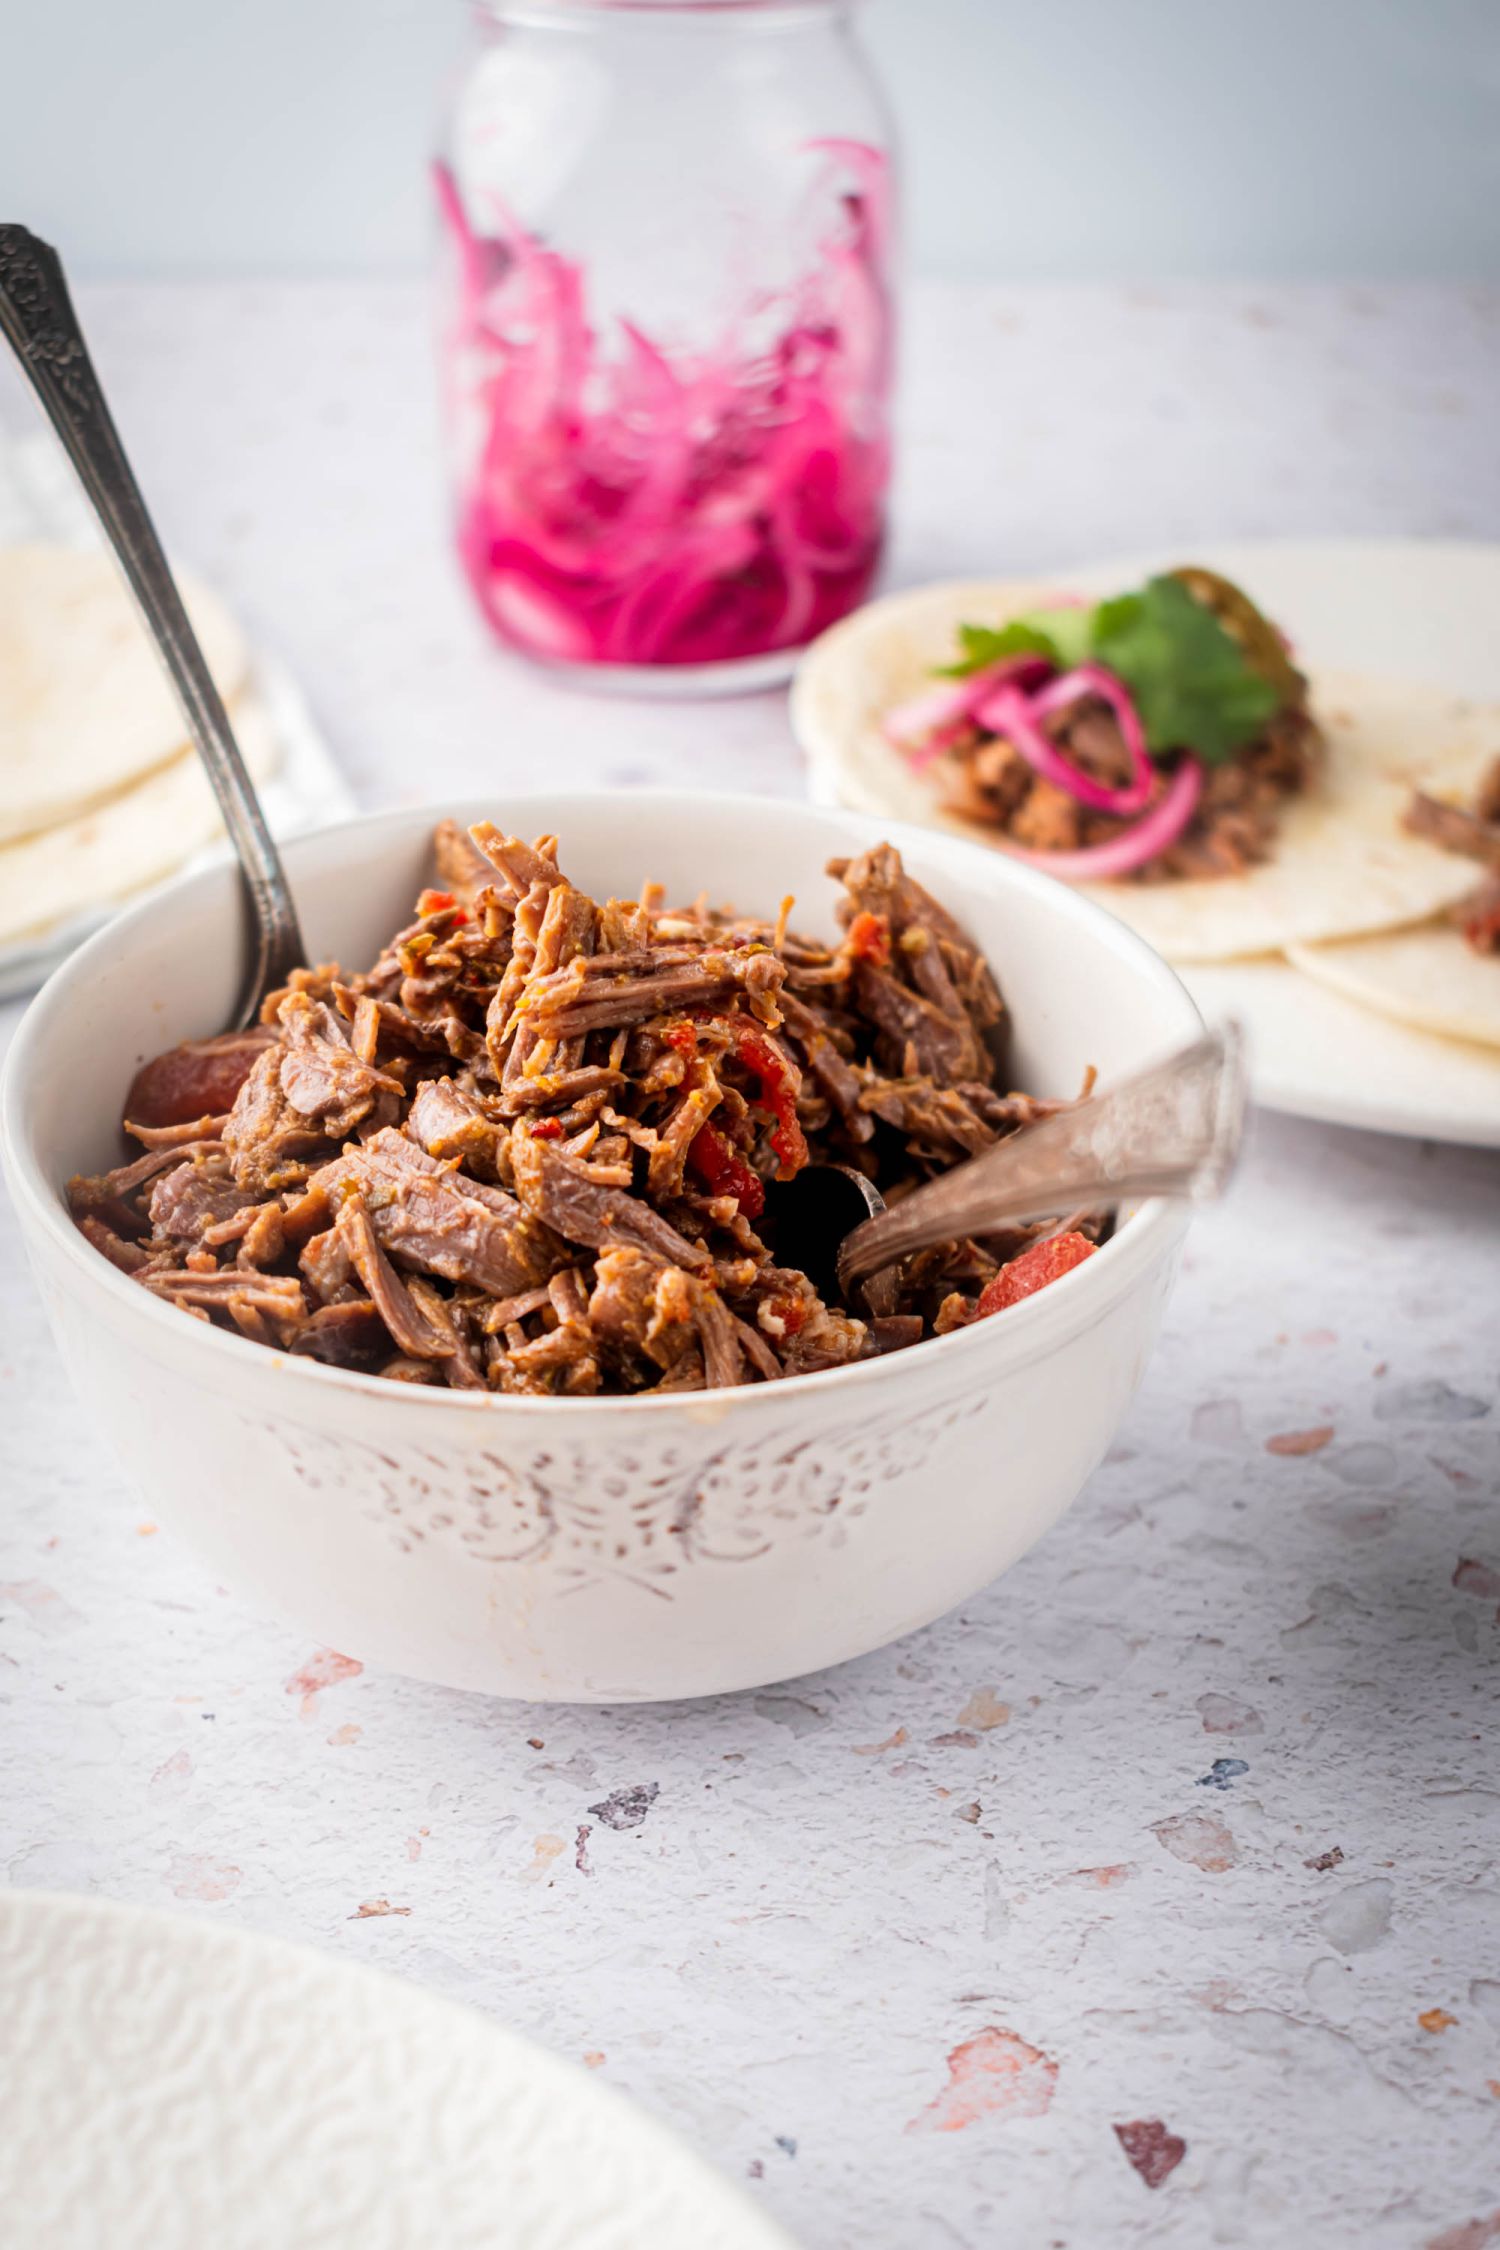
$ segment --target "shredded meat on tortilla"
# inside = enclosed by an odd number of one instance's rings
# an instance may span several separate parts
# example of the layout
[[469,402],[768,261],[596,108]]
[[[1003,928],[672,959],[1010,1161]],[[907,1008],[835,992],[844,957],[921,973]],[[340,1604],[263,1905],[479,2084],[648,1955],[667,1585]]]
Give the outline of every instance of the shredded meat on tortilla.
[[[666,911],[658,891],[599,904],[568,882],[551,836],[526,843],[483,823],[467,835],[445,822],[434,840],[439,880],[368,971],[302,970],[266,1002],[262,1029],[188,1043],[144,1065],[129,1089],[123,1127],[142,1153],[69,1187],[73,1212],[88,1241],[142,1287],[186,1312],[292,1353],[414,1384],[559,1397],[748,1384],[834,1367],[953,1329],[1063,1269],[1062,1259],[1034,1262],[1002,1293],[995,1277],[1060,1228],[1046,1224],[923,1252],[882,1281],[878,1307],[828,1304],[778,1241],[772,1187],[815,1158],[860,1166],[889,1199],[1062,1106],[996,1086],[1006,1013],[990,969],[953,918],[910,877],[889,845],[834,864],[843,935],[826,943],[787,933],[785,908],[775,922],[694,906]],[[1089,1253],[1107,1221],[1070,1220],[1070,1262]]]
[[1452,911],[1465,942],[1477,953],[1500,956],[1500,758],[1493,758],[1480,779],[1472,809],[1435,797],[1421,790],[1414,791],[1402,821],[1408,831],[1450,852],[1472,859],[1489,872],[1484,882]]
[[[1307,786],[1321,758],[1322,737],[1304,702],[1284,705],[1256,738],[1227,762],[1206,768],[1199,804],[1179,839],[1127,879],[1142,882],[1237,875],[1272,857],[1284,803]],[[1007,741],[972,726],[945,752],[937,769],[949,809],[968,819],[1000,828],[1019,846],[1037,851],[1071,851],[1104,843],[1144,816],[1141,811],[1124,818],[1084,806],[1062,788],[1035,773],[1020,752]],[[1087,696],[1058,716],[1047,728],[1072,762],[1106,785],[1122,785],[1130,776],[1130,759],[1114,714],[1102,699]],[[1170,774],[1158,767],[1151,803],[1158,801],[1168,787]]]

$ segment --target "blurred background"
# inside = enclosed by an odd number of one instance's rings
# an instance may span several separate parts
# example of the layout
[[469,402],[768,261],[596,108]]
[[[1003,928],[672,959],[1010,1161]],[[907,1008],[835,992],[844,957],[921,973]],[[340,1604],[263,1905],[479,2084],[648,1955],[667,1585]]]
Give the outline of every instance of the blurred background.
[[[865,41],[892,97],[908,160],[909,242],[913,269],[940,276],[1104,280],[1140,277],[1398,280],[1500,276],[1500,4],[1495,0],[1268,0],[1218,8],[1196,0],[1053,0],[1042,10],[991,0],[866,0]],[[6,53],[55,99],[10,102],[0,152],[0,203],[67,247],[74,270],[92,277],[414,272],[424,260],[429,219],[424,172],[444,81],[466,41],[463,0],[146,0],[88,9],[0,0]]]
[[[1500,453],[1492,438],[1500,370],[1500,0],[1048,0],[863,0],[858,26],[901,137],[907,255],[892,523],[882,582],[1064,571],[1086,560],[1256,537],[1493,538],[1500,523]],[[0,0],[0,51],[37,97],[10,100],[0,146],[0,216],[21,218],[62,250],[115,409],[169,541],[226,595],[251,636],[302,682],[356,798],[439,792],[516,758],[565,753],[579,777],[621,786],[670,779],[685,765],[704,783],[800,791],[805,782],[780,702],[737,699],[716,708],[709,755],[697,712],[659,702],[602,726],[586,697],[504,659],[463,579],[434,362],[432,154],[475,42],[466,0]],[[66,478],[10,368],[0,364],[0,531],[61,524]],[[10,479],[47,468],[57,491],[6,496]]]

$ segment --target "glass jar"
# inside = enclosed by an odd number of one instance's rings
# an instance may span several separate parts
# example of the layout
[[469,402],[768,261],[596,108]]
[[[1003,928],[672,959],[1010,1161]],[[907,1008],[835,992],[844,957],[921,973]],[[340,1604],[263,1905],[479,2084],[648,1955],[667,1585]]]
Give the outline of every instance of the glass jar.
[[443,238],[441,352],[461,562],[493,631],[511,647],[600,685],[682,693],[761,686],[788,674],[796,651],[866,596],[881,554],[890,463],[889,412],[893,349],[891,144],[884,106],[851,32],[851,0],[486,0],[477,13],[478,48],[457,95],[434,176]]

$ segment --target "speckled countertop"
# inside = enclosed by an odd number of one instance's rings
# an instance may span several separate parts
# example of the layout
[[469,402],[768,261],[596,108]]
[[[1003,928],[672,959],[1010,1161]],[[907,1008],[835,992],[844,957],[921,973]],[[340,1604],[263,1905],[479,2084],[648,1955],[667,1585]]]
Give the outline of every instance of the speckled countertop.
[[[1114,1454],[1043,1547],[966,1610],[897,1648],[774,1692],[679,1709],[562,1711],[489,1704],[361,1670],[248,1611],[155,1526],[86,1429],[43,1329],[7,1214],[0,1249],[0,1866],[13,1884],[95,1891],[249,1923],[386,1966],[486,2009],[628,2090],[756,2192],[809,2250],[1084,2250],[1149,2243],[1475,2250],[1500,2239],[1500,1181],[1493,1158],[1261,1118],[1231,1201],[1198,1223],[1162,1345]],[[163,526],[300,675],[365,801],[505,783],[562,747],[582,780],[799,787],[778,699],[671,709],[581,700],[529,680],[486,649],[443,558],[421,304],[412,290],[261,286],[85,292],[96,352]],[[1330,531],[1500,537],[1500,297],[1470,290],[926,290],[915,300],[899,578],[1217,537]]]

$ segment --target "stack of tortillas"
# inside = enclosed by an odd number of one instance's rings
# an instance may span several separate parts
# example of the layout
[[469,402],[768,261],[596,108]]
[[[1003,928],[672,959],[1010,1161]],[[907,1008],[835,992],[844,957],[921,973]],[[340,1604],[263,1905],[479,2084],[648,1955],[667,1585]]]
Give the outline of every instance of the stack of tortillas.
[[[101,552],[49,545],[0,548],[0,947],[31,940],[167,877],[221,831],[214,799],[157,656],[112,561]],[[251,690],[248,653],[237,625],[208,589],[178,574],[184,600],[253,777],[260,782],[277,766],[277,741]]]
[[[1500,960],[1466,948],[1450,916],[1482,879],[1480,866],[1407,832],[1401,819],[1414,787],[1465,805],[1500,748],[1500,704],[1465,700],[1422,682],[1314,670],[1311,703],[1327,737],[1327,757],[1317,783],[1285,805],[1273,856],[1241,876],[1155,883],[1093,882],[1080,886],[1172,962],[1190,966],[1278,959],[1373,1010],[1435,1033],[1500,1049]],[[882,817],[932,825],[1003,850],[995,831],[946,810],[930,773],[916,769],[885,732],[887,714],[931,686],[937,668],[951,663],[961,620],[997,624],[1058,597],[1053,586],[1010,581],[947,583],[874,603],[825,635],[804,658],[793,693],[793,727],[809,760],[815,796]]]

